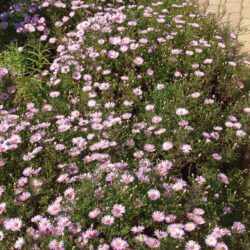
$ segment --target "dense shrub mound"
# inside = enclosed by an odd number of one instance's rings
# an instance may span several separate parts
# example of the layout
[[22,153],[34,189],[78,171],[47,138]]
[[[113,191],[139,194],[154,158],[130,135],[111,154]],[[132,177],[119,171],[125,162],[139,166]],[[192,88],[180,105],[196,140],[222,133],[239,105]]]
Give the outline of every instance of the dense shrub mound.
[[247,235],[249,223],[247,201],[249,197],[247,166],[242,160],[249,137],[249,121],[250,109],[249,96],[250,76],[247,61],[239,53],[235,34],[219,27],[213,16],[205,17],[198,14],[197,7],[187,0],[151,1],[146,0],[130,1],[119,0],[115,1],[45,0],[23,5],[17,4],[1,15],[1,36],[7,41],[11,39],[11,44],[3,49],[0,56],[1,105],[0,114],[0,165],[0,249],[62,249],[135,250],[154,248],[163,250],[182,249],[191,250],[208,249],[223,250],[230,249],[245,250],[250,247]]

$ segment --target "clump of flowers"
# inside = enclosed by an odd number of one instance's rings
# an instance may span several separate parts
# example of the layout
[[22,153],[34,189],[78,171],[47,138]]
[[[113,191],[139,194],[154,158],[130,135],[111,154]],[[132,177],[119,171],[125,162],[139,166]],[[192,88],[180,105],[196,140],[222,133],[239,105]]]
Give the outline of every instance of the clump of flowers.
[[[32,3],[26,6],[16,5],[11,8],[9,14],[2,14],[2,27],[7,28],[7,20],[18,12],[23,20],[15,24],[19,33],[28,32],[36,35],[26,38],[39,40],[39,46],[47,46],[41,42],[49,41],[53,55],[47,68],[41,67],[39,73],[30,80],[26,67],[21,77],[32,83],[25,102],[13,103],[7,98],[0,98],[0,242],[5,249],[109,249],[118,250],[141,249],[233,249],[240,244],[244,247],[247,243],[246,193],[244,189],[246,178],[244,167],[237,165],[235,159],[240,159],[241,150],[249,141],[249,92],[243,83],[249,84],[249,79],[240,77],[248,63],[236,55],[232,47],[236,39],[216,25],[211,29],[206,18],[199,14],[195,5],[186,0],[166,1],[83,1],[79,0],[63,1],[45,0]],[[10,88],[8,93],[23,97],[23,83],[17,81],[17,86]],[[0,81],[5,83],[10,70],[3,67],[0,71]],[[45,17],[54,9],[56,14],[52,19]],[[34,90],[33,86],[39,86],[39,94]]]

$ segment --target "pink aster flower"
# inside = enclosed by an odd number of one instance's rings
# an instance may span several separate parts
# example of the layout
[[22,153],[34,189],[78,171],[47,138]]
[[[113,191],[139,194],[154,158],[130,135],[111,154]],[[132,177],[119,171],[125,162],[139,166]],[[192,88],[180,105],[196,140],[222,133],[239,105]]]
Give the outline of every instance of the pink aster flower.
[[89,218],[93,219],[97,217],[101,214],[101,210],[98,208],[95,209],[89,212],[89,215],[88,213]]
[[245,131],[241,130],[237,130],[236,132],[236,136],[239,137],[245,137],[247,135]]
[[186,144],[185,144],[180,147],[180,148],[184,154],[188,154],[192,151],[192,147],[190,145]]
[[50,92],[50,94],[49,94],[51,98],[55,98],[59,96],[60,96],[60,92],[56,91],[52,91],[54,92]]
[[246,114],[247,112],[247,115],[250,115],[250,107],[247,107],[243,109]]
[[174,216],[176,215],[170,214],[166,216],[165,215],[165,219],[166,223],[173,223],[176,219],[178,217]]
[[178,78],[182,77],[182,73],[178,71],[177,70],[174,74],[174,76]]
[[2,231],[0,231],[0,240],[1,242],[4,238],[4,235]]
[[226,185],[229,184],[229,180],[227,176],[223,173],[219,173],[217,176],[218,181]]
[[0,203],[0,215],[4,212],[6,211],[6,203],[4,202],[2,203]]
[[23,237],[19,237],[16,241],[14,245],[14,248],[17,249],[22,249],[22,248],[25,243],[25,241]]
[[87,107],[94,108],[95,107],[97,103],[96,102],[96,101],[92,99],[90,100],[89,100],[87,104],[89,106]]
[[152,217],[155,222],[163,222],[165,220],[165,216],[164,212],[159,211],[155,211],[154,213],[153,211]]
[[87,229],[85,233],[85,237],[88,239],[92,239],[97,237],[99,235],[99,231],[97,230],[95,230],[91,228]]
[[105,225],[112,225],[114,222],[114,217],[110,216],[111,215],[107,215],[105,216],[101,219],[101,223]]
[[194,74],[198,77],[202,77],[206,74],[205,73],[199,70],[196,70]]
[[155,108],[155,106],[151,104],[147,105],[146,104],[145,110],[148,111],[153,111]]
[[205,221],[203,217],[196,215],[194,215],[192,219],[197,225],[200,225],[205,224]]
[[138,242],[143,243],[145,243],[146,239],[147,237],[149,237],[144,234],[140,234],[135,237],[135,238]]
[[229,61],[228,64],[229,65],[233,67],[236,67],[237,65],[237,63],[232,61]]
[[144,61],[142,57],[137,57],[134,59],[134,63],[138,66],[142,65]]
[[120,238],[114,238],[111,243],[111,247],[115,250],[124,250],[128,249],[129,246],[127,242],[124,240]]
[[152,153],[156,151],[155,146],[152,144],[145,144],[144,146],[144,150],[149,153]]
[[125,208],[124,206],[120,204],[116,204],[116,206],[115,204],[112,210],[112,213],[114,217],[122,217],[125,212]]
[[17,218],[10,218],[12,219],[8,219],[4,221],[4,228],[7,230],[14,231],[12,232],[18,231],[20,230],[22,226],[22,222],[21,219]]
[[119,52],[112,50],[111,49],[108,53],[108,57],[112,59],[114,59],[118,58],[119,54]]
[[161,90],[165,88],[165,85],[163,84],[157,84],[156,88],[157,90]]
[[97,250],[109,250],[110,248],[111,247],[107,244],[102,244],[98,246]]
[[190,95],[193,99],[195,99],[201,96],[201,93],[199,92],[195,92]]
[[206,179],[202,176],[197,176],[195,180],[198,184],[202,185],[202,184],[206,183]]
[[30,198],[31,194],[30,192],[24,192],[18,197],[19,201],[24,202]]
[[213,159],[218,160],[218,161],[222,159],[222,156],[221,155],[217,153],[213,153],[212,156]]
[[0,80],[2,78],[9,73],[9,70],[6,68],[0,68]]
[[218,243],[215,245],[215,246],[214,250],[228,250],[228,248],[226,244],[222,242]]
[[73,188],[71,187],[67,188],[64,192],[64,196],[67,200],[72,201],[75,199],[76,195],[76,194]]
[[179,108],[176,110],[176,114],[179,116],[187,115],[189,112],[187,109],[183,108]]
[[205,214],[205,211],[201,208],[195,208],[193,211],[194,214],[197,215],[201,215]]
[[121,182],[127,185],[132,182],[134,181],[134,177],[132,175],[128,174],[123,174],[121,177],[120,182]]
[[131,228],[131,232],[134,234],[142,233],[145,229],[145,227],[143,226],[135,226]]
[[167,151],[171,150],[173,147],[173,143],[168,141],[167,141],[163,143],[162,146],[162,150]]
[[232,230],[238,234],[241,234],[245,232],[246,230],[245,225],[240,222],[234,222],[232,228]]
[[171,185],[172,189],[177,192],[185,189],[185,188],[187,184],[184,180],[180,179],[177,179],[174,184]]
[[205,240],[206,245],[212,247],[213,247],[217,244],[217,240],[214,236],[210,235],[208,235]]
[[191,240],[187,242],[185,246],[185,250],[200,250],[201,248],[201,246],[196,242],[192,240]]
[[195,230],[196,226],[196,224],[192,222],[189,222],[184,225],[184,229],[185,231],[190,232],[194,230]]
[[54,215],[58,214],[61,210],[60,204],[56,203],[52,203],[54,204],[49,205],[47,210],[49,214]]
[[168,234],[167,232],[160,230],[156,230],[155,229],[154,234],[158,239],[163,239],[167,238]]
[[49,245],[49,249],[54,250],[64,250],[64,246],[63,241],[51,240],[53,241],[50,241]]
[[46,218],[41,218],[41,220],[39,222],[38,227],[41,232],[44,232],[50,229],[51,228],[51,224],[49,220]]
[[160,192],[156,189],[152,189],[147,192],[148,196],[151,200],[158,200],[160,197]]
[[149,248],[154,248],[152,249],[156,248],[159,248],[160,246],[160,241],[157,239],[151,237],[147,237],[146,236],[145,243]]
[[168,228],[168,232],[172,238],[177,239],[181,239],[183,238],[185,234],[184,230],[178,227],[170,225]]

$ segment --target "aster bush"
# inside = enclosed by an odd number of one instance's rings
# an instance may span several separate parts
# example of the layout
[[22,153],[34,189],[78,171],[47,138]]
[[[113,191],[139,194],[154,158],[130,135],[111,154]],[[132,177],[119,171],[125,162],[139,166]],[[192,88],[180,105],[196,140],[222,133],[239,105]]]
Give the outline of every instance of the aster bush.
[[246,155],[249,139],[249,117],[250,113],[249,92],[250,85],[249,60],[240,53],[236,33],[220,26],[215,16],[204,16],[199,13],[196,4],[188,0],[150,1],[142,0],[90,1],[72,0],[41,0],[12,5],[9,10],[1,14],[0,35],[5,39],[0,54],[1,109],[0,114],[0,249],[58,249],[139,250],[155,248],[165,250],[178,249],[193,250],[206,249],[225,250],[248,249],[249,211],[249,187],[248,164]]

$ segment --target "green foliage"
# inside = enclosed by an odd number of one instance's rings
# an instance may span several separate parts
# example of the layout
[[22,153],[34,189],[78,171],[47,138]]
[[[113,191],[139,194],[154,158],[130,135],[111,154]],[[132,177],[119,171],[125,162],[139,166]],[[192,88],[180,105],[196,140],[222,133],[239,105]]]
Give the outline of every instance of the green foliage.
[[[175,8],[170,4],[182,1],[162,1],[162,5],[151,5],[157,1],[124,1],[124,12],[129,20],[137,20],[137,26],[112,22],[112,30],[106,33],[93,29],[86,30],[77,51],[67,49],[79,38],[70,33],[78,24],[102,10],[114,1],[90,1],[83,1],[100,7],[75,10],[73,18],[63,27],[56,27],[54,23],[70,13],[67,8],[52,7],[37,12],[45,17],[51,37],[56,39],[56,44],[39,41],[41,33],[16,34],[12,26],[0,33],[6,46],[1,45],[0,68],[8,68],[11,72],[1,80],[0,91],[5,92],[8,87],[14,85],[18,89],[9,99],[0,101],[5,110],[15,110],[18,117],[10,117],[1,109],[1,143],[14,134],[19,134],[23,142],[14,150],[6,152],[1,147],[1,156],[5,164],[0,169],[0,186],[4,186],[6,191],[1,198],[7,205],[6,218],[20,217],[25,225],[20,233],[26,240],[25,250],[38,243],[40,249],[48,249],[48,243],[55,239],[63,240],[65,249],[77,249],[82,235],[70,233],[68,229],[61,235],[45,234],[34,244],[35,240],[24,230],[30,227],[38,227],[31,220],[32,216],[39,215],[49,218],[53,225],[57,225],[57,217],[48,213],[48,206],[62,197],[62,216],[67,216],[75,223],[81,225],[81,230],[96,229],[100,234],[84,247],[92,250],[102,243],[110,243],[115,237],[121,237],[129,243],[131,249],[148,249],[134,237],[131,231],[132,226],[142,225],[146,228],[144,233],[153,237],[156,229],[167,231],[168,223],[157,223],[152,220],[152,212],[157,211],[176,215],[176,223],[184,224],[192,220],[187,216],[197,207],[205,210],[205,223],[197,224],[197,231],[187,233],[182,241],[168,237],[161,242],[160,250],[184,249],[187,239],[199,242],[203,249],[209,249],[203,241],[215,227],[225,227],[230,229],[235,221],[241,221],[248,229],[242,234],[222,238],[231,250],[245,250],[250,248],[248,237],[249,218],[250,180],[248,170],[249,162],[243,161],[249,138],[249,117],[244,110],[249,104],[250,76],[249,67],[242,63],[245,58],[239,51],[239,44],[230,38],[231,28],[220,27],[214,15],[206,17],[198,15],[196,7]],[[142,37],[148,43],[125,53],[120,53],[118,60],[111,60],[104,51],[121,49],[109,42],[110,36],[128,37],[136,42]],[[122,204],[127,212],[121,217],[115,218],[115,223],[110,226],[101,222],[103,215],[111,215],[114,204]],[[18,184],[26,167],[41,168],[41,172],[28,178],[28,185],[19,188]],[[86,139],[88,145],[78,155],[71,154],[75,146],[73,140],[80,137]],[[173,165],[164,177],[157,174],[156,166],[163,161],[170,161]],[[186,52],[194,49],[191,45],[192,41],[209,41],[209,46],[198,45],[203,51],[189,56]],[[109,160],[89,161],[85,159],[97,152],[109,154]],[[0,249],[8,249],[16,239],[15,235],[6,230],[7,243],[0,244]],[[139,6],[144,5],[154,9],[152,17],[145,17],[143,8],[128,8],[131,2]],[[74,201],[65,200],[64,191],[70,186],[78,193]],[[105,141],[116,142],[115,146],[97,150],[91,148],[94,144]],[[161,199],[152,201],[147,192],[152,189],[161,189]],[[77,80],[72,77],[75,71],[91,75],[92,80]],[[236,129],[225,125],[233,115],[241,125]],[[123,173],[133,174],[134,179],[130,184],[121,183]],[[91,220],[88,213],[96,208],[101,209],[102,215]],[[60,67],[68,64],[63,56],[72,58],[68,73],[63,73]],[[17,199],[24,190],[32,195],[23,203]],[[43,150],[29,160],[24,159],[38,146]],[[23,13],[14,13],[10,22],[23,20]],[[165,141],[173,142],[173,150],[163,150],[162,146]],[[185,188],[175,190],[171,187],[180,180],[185,183]],[[205,74],[203,78],[194,74],[194,64],[199,64],[199,70]],[[181,106],[189,111],[184,117],[175,113]],[[180,27],[172,20],[181,15],[185,21]],[[225,183],[217,179],[219,173],[225,173],[229,180]],[[102,83],[108,83],[109,87],[104,91],[93,86]],[[135,65],[134,59],[142,55],[144,62],[141,66]],[[187,154],[180,148],[187,143],[193,148]],[[86,51],[93,50],[100,55],[93,60]],[[155,152],[145,151],[146,144],[154,144]],[[42,139],[34,142],[31,137],[41,132]],[[166,22],[162,23],[157,20],[159,13],[164,14]],[[66,49],[62,54],[58,53],[57,45],[64,45]],[[60,131],[59,127],[66,124],[71,126],[67,131]],[[139,178],[139,169],[144,169],[146,178]],[[143,91],[141,96],[133,94],[136,87]],[[104,107],[109,101],[116,104],[112,109]],[[96,100],[97,106],[90,108],[89,100]],[[211,154],[219,152],[221,159],[214,159]],[[153,112],[147,111],[146,106],[154,104]],[[103,129],[95,129],[93,125],[105,124]],[[225,50],[218,46],[218,41],[224,41]],[[200,184],[196,177],[205,177],[205,182]],[[115,126],[110,122],[117,118],[121,120]],[[235,131],[245,132],[246,136],[237,136]],[[152,122],[156,115],[161,118],[161,122]],[[61,144],[66,147],[60,151],[54,149]],[[175,48],[183,51],[177,55],[172,53]],[[204,64],[205,59],[214,59],[211,64]],[[171,37],[161,43],[157,38]],[[57,71],[50,68],[56,60]],[[67,181],[58,181],[65,173]],[[124,119],[124,115],[132,114],[130,119]],[[236,66],[230,66],[228,62],[237,62]],[[128,99],[133,105],[123,105]],[[140,151],[144,154],[140,157],[134,157]],[[195,28],[191,25],[194,21],[199,25]],[[59,93],[59,97],[53,97],[53,92]],[[82,89],[91,85],[90,91]],[[164,128],[164,133],[154,133]],[[153,32],[141,32],[153,28]],[[228,206],[233,212],[225,212]],[[121,5],[116,1],[113,8]],[[112,74],[103,74],[108,69]],[[191,97],[195,92],[200,97]],[[127,167],[119,167],[125,162]],[[125,82],[122,76],[129,77]],[[125,28],[120,34],[119,28]],[[22,127],[24,123],[28,123],[27,127]],[[210,134],[205,139],[204,133]],[[65,2],[70,6],[71,0]],[[100,39],[106,41],[102,45]],[[5,123],[9,124],[5,131]]]

